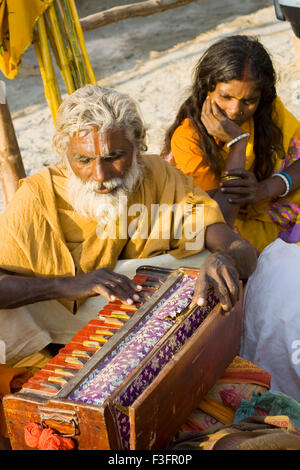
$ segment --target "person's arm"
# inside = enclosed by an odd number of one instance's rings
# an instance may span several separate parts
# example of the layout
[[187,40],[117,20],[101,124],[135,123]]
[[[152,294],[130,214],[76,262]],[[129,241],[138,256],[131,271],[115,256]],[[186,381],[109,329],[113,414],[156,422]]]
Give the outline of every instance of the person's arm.
[[109,300],[114,300],[118,298],[123,302],[132,303],[141,299],[139,293],[141,287],[123,275],[115,273],[107,268],[102,268],[89,273],[76,276],[62,277],[37,278],[22,276],[0,269],[0,309],[5,309],[16,308],[25,305],[47,300],[59,299],[63,298],[71,300],[77,300],[97,295],[102,295]]
[[[217,201],[227,224],[232,227],[237,216],[240,208],[241,203],[236,202],[233,206],[232,202],[223,191],[224,186],[221,181],[220,188],[214,191],[213,199]],[[225,171],[225,175],[231,176],[235,176],[234,171],[239,170],[243,170],[245,163],[244,157],[246,149],[246,139],[244,139],[234,144],[228,156]],[[235,178],[240,178],[237,174]],[[229,181],[238,181],[238,179],[234,180]]]
[[222,306],[225,311],[231,310],[237,301],[239,293],[239,280],[246,281],[256,268],[257,258],[256,252],[251,244],[236,234],[224,223],[210,225],[206,230],[205,243],[205,247],[212,252],[200,269],[196,283],[192,304],[205,305],[208,288],[213,287],[216,295],[219,299]]
[[[208,96],[203,105],[201,119],[208,133],[213,136],[216,137],[227,145],[231,141],[237,137],[241,136],[245,132],[236,123],[227,118],[216,104]],[[225,171],[226,173],[231,174],[231,170],[244,169],[246,158],[246,151],[247,139],[243,138],[232,145],[231,145],[226,162]],[[233,226],[234,221],[239,211],[240,204],[232,204],[228,199],[227,195],[219,188],[209,192],[210,196],[217,201],[219,205],[225,220],[229,226]]]

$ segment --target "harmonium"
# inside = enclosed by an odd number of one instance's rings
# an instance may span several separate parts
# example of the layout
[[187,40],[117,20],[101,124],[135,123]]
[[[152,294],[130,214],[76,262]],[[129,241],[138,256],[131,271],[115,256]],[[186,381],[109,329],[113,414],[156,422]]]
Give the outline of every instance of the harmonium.
[[115,302],[107,303],[99,313],[64,347],[15,394],[7,395],[2,399],[12,450],[30,450],[24,440],[24,427],[33,422],[51,428],[61,435],[72,437],[78,450],[146,450],[165,449],[180,427],[239,352],[242,322],[242,293],[234,309],[225,314],[212,289],[208,293],[205,306],[194,305],[190,308],[198,269],[180,268],[174,271],[148,266],[141,266],[132,280],[142,285],[147,296],[146,300],[134,306]]

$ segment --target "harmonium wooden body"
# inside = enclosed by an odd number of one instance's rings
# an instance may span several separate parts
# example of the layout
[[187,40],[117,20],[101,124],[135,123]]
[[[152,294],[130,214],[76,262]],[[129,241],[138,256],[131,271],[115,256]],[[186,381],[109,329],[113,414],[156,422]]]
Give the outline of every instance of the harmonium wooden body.
[[147,450],[164,449],[192,411],[220,377],[225,369],[239,352],[242,320],[242,297],[229,314],[224,313],[212,290],[209,292],[205,306],[190,306],[197,274],[197,269],[183,268],[173,271],[147,266],[143,266],[137,270],[134,280],[141,285],[148,295],[147,300],[133,307],[117,302],[109,303],[64,347],[16,393],[4,396],[3,402],[9,436],[13,450],[31,449],[25,444],[24,429],[28,423],[34,422],[53,429],[61,435],[72,437],[78,450]]

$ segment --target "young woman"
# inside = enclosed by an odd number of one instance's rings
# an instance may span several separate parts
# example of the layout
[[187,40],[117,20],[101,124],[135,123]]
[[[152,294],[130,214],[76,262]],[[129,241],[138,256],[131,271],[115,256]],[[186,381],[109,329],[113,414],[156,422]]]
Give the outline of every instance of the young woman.
[[181,106],[173,123],[166,134],[162,155],[183,172],[192,176],[195,183],[208,192],[219,204],[227,223],[255,246],[260,251],[279,236],[288,242],[299,242],[300,235],[300,123],[284,106],[277,96],[275,87],[276,77],[270,56],[260,42],[253,38],[241,35],[224,38],[212,45],[204,54],[196,66],[191,94]]

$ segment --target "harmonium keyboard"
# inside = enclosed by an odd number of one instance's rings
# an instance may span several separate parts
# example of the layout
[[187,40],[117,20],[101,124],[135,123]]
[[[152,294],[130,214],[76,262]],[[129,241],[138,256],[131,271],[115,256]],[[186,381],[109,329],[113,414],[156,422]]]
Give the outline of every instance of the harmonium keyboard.
[[9,436],[13,450],[31,449],[25,444],[24,429],[28,423],[34,422],[53,429],[61,435],[72,437],[78,450],[131,450],[164,449],[192,411],[220,377],[225,369],[239,352],[242,320],[242,293],[238,302],[229,314],[225,314],[213,291],[209,291],[205,306],[190,306],[197,274],[197,269],[183,268],[173,271],[147,266],[138,269],[133,280],[142,286],[148,298],[139,305],[132,306],[118,302],[110,302],[64,347],[16,393],[4,396],[3,403]]

